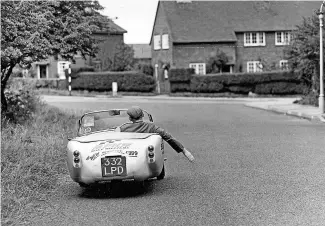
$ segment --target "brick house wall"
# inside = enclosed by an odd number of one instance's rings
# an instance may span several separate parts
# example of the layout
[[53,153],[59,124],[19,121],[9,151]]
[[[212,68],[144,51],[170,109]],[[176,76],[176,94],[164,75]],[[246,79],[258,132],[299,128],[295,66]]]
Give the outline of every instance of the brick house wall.
[[120,44],[120,43],[124,43],[124,35],[122,34],[105,34],[107,35],[101,34],[94,34],[95,39],[102,41],[98,44],[99,50],[99,51],[96,57],[89,57],[85,63],[88,66],[93,66],[97,68],[97,70],[109,70],[110,67],[114,59],[113,58],[116,51],[116,46]]
[[[168,63],[173,67],[172,63],[173,61],[172,39],[169,28],[167,23],[167,19],[163,9],[163,7],[159,7],[156,16],[155,24],[154,25],[151,40],[151,47],[152,51],[151,58],[151,63],[154,68],[157,63],[158,65],[158,78],[160,81],[164,81],[163,69],[162,66],[167,63]],[[154,50],[154,36],[157,35],[162,35],[164,34],[168,34],[169,38],[168,37],[169,43],[169,49],[164,49]]]
[[190,63],[206,63],[210,56],[214,54],[218,49],[225,53],[228,57],[229,63],[235,62],[236,56],[236,50],[235,43],[229,42],[230,43],[200,44],[174,44],[173,49],[173,56],[174,62],[173,66],[177,68],[188,68]]
[[244,33],[236,33],[237,39],[237,44],[236,67],[236,71],[247,72],[247,61],[258,61],[260,58],[263,61],[267,62],[267,65],[275,64],[278,69],[279,65],[279,61],[284,59],[284,52],[285,46],[279,46],[275,45],[275,31],[265,32],[265,36],[266,46],[244,46]]

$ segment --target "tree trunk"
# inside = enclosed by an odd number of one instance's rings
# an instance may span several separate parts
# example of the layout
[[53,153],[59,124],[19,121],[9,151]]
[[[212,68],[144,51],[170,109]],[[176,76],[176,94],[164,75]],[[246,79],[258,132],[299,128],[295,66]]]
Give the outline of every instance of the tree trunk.
[[1,77],[1,111],[6,112],[8,106],[7,101],[4,94],[5,89],[10,76],[15,65],[10,65],[8,69],[3,72],[4,73]]

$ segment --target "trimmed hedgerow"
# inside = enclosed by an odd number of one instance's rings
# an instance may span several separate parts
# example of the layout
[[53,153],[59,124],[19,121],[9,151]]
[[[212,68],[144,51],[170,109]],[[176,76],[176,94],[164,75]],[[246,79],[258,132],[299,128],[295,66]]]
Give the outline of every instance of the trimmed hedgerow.
[[193,74],[194,74],[194,69],[192,68],[182,68],[178,69],[170,69],[169,74],[169,81],[172,82],[190,82]]
[[179,82],[176,83],[175,81],[174,83],[170,83],[170,88],[171,92],[189,92],[191,91],[190,86],[190,82],[185,83]]
[[220,74],[200,75],[192,75],[191,84],[191,92],[200,93],[222,92],[245,93],[253,92],[261,94],[301,94],[305,92],[305,86],[301,83],[297,74],[291,72],[285,71],[279,72],[273,72],[251,73]]
[[257,84],[255,87],[254,93],[261,94],[301,94],[305,92],[306,87],[302,84],[290,82],[274,82],[272,83],[267,83]]
[[143,74],[138,72],[130,71],[124,72],[84,72],[78,73],[76,77],[72,79],[72,89],[77,90],[100,91],[112,91],[112,82],[117,82],[118,87],[118,91],[129,91],[146,92],[150,92],[154,91],[155,87],[155,81],[153,77],[148,75]]

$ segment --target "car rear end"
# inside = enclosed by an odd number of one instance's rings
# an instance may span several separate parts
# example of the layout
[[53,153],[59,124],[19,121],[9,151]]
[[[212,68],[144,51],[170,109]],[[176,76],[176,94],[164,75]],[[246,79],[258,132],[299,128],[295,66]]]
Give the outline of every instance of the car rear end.
[[67,163],[71,178],[77,182],[87,184],[116,180],[132,180],[141,181],[158,176],[162,169],[164,160],[162,146],[162,138],[158,135],[149,134],[150,135],[128,139],[113,139],[90,141],[73,140],[68,143]]

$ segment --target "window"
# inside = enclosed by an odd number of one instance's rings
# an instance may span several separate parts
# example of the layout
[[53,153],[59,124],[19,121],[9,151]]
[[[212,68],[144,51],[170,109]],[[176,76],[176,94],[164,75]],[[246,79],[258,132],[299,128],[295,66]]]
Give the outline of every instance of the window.
[[164,34],[163,36],[162,34],[162,49],[169,49],[169,43],[168,34]]
[[159,35],[155,35],[154,38],[154,50],[158,50],[161,49],[161,36]]
[[259,62],[261,61],[248,61],[247,64],[247,72],[262,72],[263,70],[263,65]]
[[275,35],[275,44],[278,45],[289,45],[290,43],[290,33],[288,32],[276,32]]
[[265,40],[265,33],[263,32],[253,32],[249,33],[244,33],[244,46],[264,46],[266,45]]
[[280,60],[280,69],[283,70],[288,70],[289,69],[288,65],[288,61],[286,60]]
[[70,64],[70,62],[68,61],[58,61],[58,74],[60,79],[65,79],[65,69],[68,69]]
[[205,75],[206,73],[206,67],[205,63],[192,63],[188,66],[191,68],[194,68],[195,69],[195,73],[201,75]]

